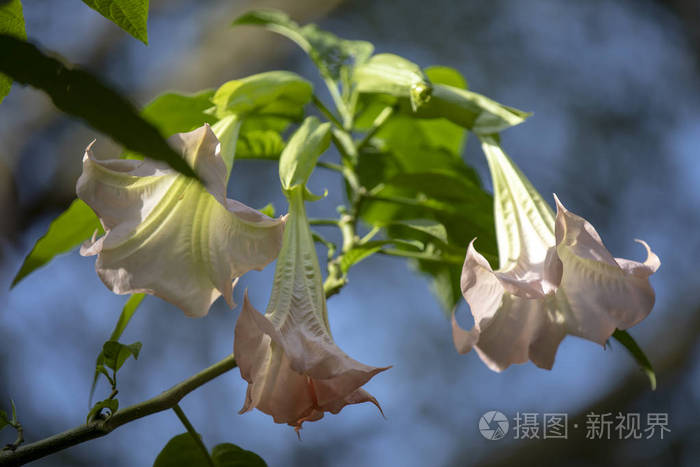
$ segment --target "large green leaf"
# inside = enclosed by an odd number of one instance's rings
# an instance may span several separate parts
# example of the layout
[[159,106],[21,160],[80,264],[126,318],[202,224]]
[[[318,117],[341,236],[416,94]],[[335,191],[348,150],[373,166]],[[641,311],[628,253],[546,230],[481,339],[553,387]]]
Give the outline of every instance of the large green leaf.
[[[465,164],[461,155],[466,137],[465,128],[445,118],[420,118],[421,110],[432,102],[432,98],[417,113],[400,108],[374,135],[369,143],[359,154],[357,171],[362,185],[368,189],[370,194],[361,211],[362,219],[375,226],[385,227],[388,240],[403,239],[421,241],[423,247],[415,262],[416,267],[431,277],[434,291],[447,311],[460,300],[459,279],[466,246],[475,237],[479,237],[479,248],[490,261],[496,261],[497,253],[492,211],[493,201],[491,195],[484,191],[474,170]],[[424,71],[434,86],[466,86],[466,82],[456,70],[443,67],[433,67]],[[363,125],[372,118],[371,114],[391,103],[384,98],[373,98],[361,100],[360,112]],[[417,222],[442,226],[445,235],[429,235],[428,231],[419,229]],[[407,223],[415,223],[412,229]]]
[[246,121],[244,121],[242,127],[236,147],[236,159],[278,159],[285,146],[285,143],[280,133],[273,130],[249,130],[246,126]]
[[172,438],[158,455],[152,467],[180,467],[184,466],[193,467],[210,467],[210,464],[206,456],[198,444],[189,433],[183,433]]
[[190,131],[200,127],[205,123],[214,124],[217,118],[204,111],[212,107],[211,99],[214,94],[214,90],[204,90],[197,93],[189,95],[168,92],[157,97],[143,108],[142,116],[147,120],[160,129],[161,133],[167,137],[177,133]]
[[448,85],[436,84],[433,88],[432,96],[429,102],[418,110],[418,115],[427,118],[445,118],[459,125],[472,131],[476,134],[485,135],[497,133],[512,126],[520,124],[532,114],[500,104],[480,94]]
[[11,286],[13,287],[33,271],[45,265],[57,255],[71,250],[92,236],[95,231],[102,233],[102,227],[97,217],[90,207],[81,200],[76,198],[69,207],[50,224],[48,231],[36,243],[25,259]]
[[81,0],[87,5],[98,12],[107,19],[110,20],[137,39],[141,41],[145,44],[148,44],[147,24],[149,5],[149,0]]
[[[190,433],[183,433],[172,438],[158,455],[152,467],[210,467],[211,465],[206,455]],[[222,443],[213,448],[211,455],[215,467],[266,467],[267,465],[263,459],[255,453],[243,449],[231,443]]]
[[299,25],[282,12],[274,10],[264,10],[260,9],[248,12],[236,19],[233,25],[258,25],[285,36],[299,45],[312,59],[324,77],[336,82],[343,78],[342,74],[350,75],[353,67],[366,61],[372,55],[373,47],[371,43],[364,41],[354,41],[342,39],[329,32],[319,29],[315,24]]
[[[26,38],[25,26],[24,22],[22,5],[20,0],[6,0],[5,3],[0,3],[0,34],[8,34],[22,39]],[[0,103],[9,92],[12,84],[12,79],[4,74],[0,74]]]
[[44,54],[32,44],[7,35],[0,35],[0,72],[5,73],[19,83],[30,85],[47,93],[58,109],[72,116],[80,118],[96,129],[111,137],[130,151],[144,155],[152,159],[165,162],[178,171],[188,176],[197,177],[193,171],[179,154],[169,146],[156,127],[144,119],[129,101],[106,85],[93,75],[83,70],[68,67],[56,59]]
[[266,115],[273,115],[300,121],[303,117],[303,107],[310,101],[313,90],[312,84],[295,73],[284,71],[270,71],[227,82],[219,87],[211,100],[216,107],[216,114],[220,118],[230,114],[235,114],[242,117],[249,114]]
[[267,465],[261,457],[251,451],[245,450],[236,445],[229,443],[223,443],[214,447],[212,451],[212,458],[216,467],[266,467]]
[[427,102],[430,98],[432,86],[418,65],[402,57],[392,54],[379,54],[373,56],[365,63],[355,68],[353,75],[353,81],[356,91],[362,93],[381,93],[400,98],[409,99],[413,111]]
[[311,99],[313,88],[311,83],[292,72],[280,71],[273,71],[254,75],[224,83],[211,98],[214,112],[218,117],[223,118],[229,115],[236,115],[242,122],[236,144],[236,159],[278,159],[285,145],[282,135],[291,122],[302,120],[304,113],[304,107]]

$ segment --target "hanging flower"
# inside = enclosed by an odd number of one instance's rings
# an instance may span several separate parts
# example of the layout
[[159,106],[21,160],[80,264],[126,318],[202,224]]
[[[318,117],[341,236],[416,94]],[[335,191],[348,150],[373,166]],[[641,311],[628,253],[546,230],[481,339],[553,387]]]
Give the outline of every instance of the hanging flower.
[[222,294],[229,306],[234,306],[232,292],[235,279],[251,269],[259,270],[276,258],[280,248],[284,223],[283,219],[272,219],[237,201],[226,198],[227,169],[220,155],[220,144],[209,125],[190,132],[173,135],[169,140],[202,179],[204,186],[195,180],[179,174],[163,164],[149,160],[100,160],[95,158],[90,144],[83,159],[83,172],[77,183],[77,195],[98,214],[106,235],[86,243],[80,250],[83,256],[97,255],[96,270],[105,285],[117,294],[144,293],[155,295],[180,307],[188,316],[199,317],[206,315],[212,303]]
[[650,313],[656,297],[648,279],[660,266],[660,261],[645,242],[639,241],[647,250],[647,258],[643,263],[613,257],[605,247],[593,226],[584,219],[568,211],[555,195],[557,218],[525,177],[492,139],[483,138],[483,146],[494,183],[496,228],[500,261],[500,268],[494,272],[484,257],[477,252],[472,241],[468,248],[461,279],[461,289],[474,317],[475,326],[467,332],[459,326],[453,315],[453,340],[458,351],[463,354],[474,348],[487,366],[494,371],[501,371],[511,364],[531,361],[541,368],[551,369],[558,346],[568,333],[604,345],[616,329],[626,329],[638,323]]
[[328,125],[319,125],[315,119],[309,118],[291,139],[279,160],[283,189],[289,200],[289,211],[281,250],[277,260],[272,292],[266,314],[260,314],[249,302],[246,294],[242,310],[235,328],[234,352],[242,377],[249,383],[242,413],[256,408],[272,416],[275,422],[288,424],[299,430],[303,422],[319,420],[325,412],[338,413],[345,405],[370,402],[379,407],[376,399],[360,387],[376,374],[387,369],[367,366],[349,357],[334,343],[328,322],[326,303],[318,260],[304,205],[304,198],[310,196],[304,185],[318,156],[327,146]]

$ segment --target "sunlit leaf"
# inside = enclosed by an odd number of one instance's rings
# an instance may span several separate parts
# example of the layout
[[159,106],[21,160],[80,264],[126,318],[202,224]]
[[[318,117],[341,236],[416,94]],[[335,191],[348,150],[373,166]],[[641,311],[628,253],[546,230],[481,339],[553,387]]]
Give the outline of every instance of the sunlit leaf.
[[452,86],[461,89],[468,89],[468,83],[462,74],[457,70],[453,68],[444,66],[431,66],[424,68],[424,72],[431,82]]
[[392,54],[379,54],[372,57],[366,62],[355,68],[353,75],[353,83],[357,92],[364,93],[381,93],[409,100],[413,111],[427,102],[430,98],[432,86],[418,65],[402,57]]
[[207,457],[202,451],[198,444],[189,433],[184,433],[171,438],[158,455],[152,467],[180,467],[184,466],[193,467],[210,467]]
[[142,346],[141,342],[137,342],[129,345],[122,344],[116,341],[111,341],[111,340],[104,343],[102,352],[105,366],[113,370],[118,371],[123,365],[128,358],[132,356],[137,359]]
[[211,89],[188,95],[169,92],[157,97],[143,108],[142,113],[143,117],[160,129],[161,133],[167,137],[177,133],[188,132],[200,127],[205,123],[214,124],[217,118],[204,111],[212,107],[211,99],[215,92]]
[[236,159],[278,159],[285,146],[285,143],[280,134],[273,130],[263,130],[243,131],[242,127],[236,147]]
[[330,123],[322,123],[315,117],[307,117],[291,138],[280,157],[279,166],[280,178],[283,190],[290,192],[294,187],[302,185],[306,190],[305,185],[313,170],[320,155],[328,148],[331,139],[330,128]]
[[[466,246],[476,236],[488,260],[495,262],[497,255],[492,209],[493,203],[491,195],[484,191],[475,171],[463,162],[462,153],[466,136],[466,129],[445,118],[418,118],[422,110],[415,114],[408,108],[394,114],[374,136],[369,145],[360,152],[357,171],[362,185],[372,194],[364,204],[360,216],[371,225],[385,227],[389,240],[408,239],[423,242],[424,248],[416,256],[415,267],[431,277],[433,289],[447,311],[460,299],[459,278]],[[425,73],[434,85],[467,86],[458,71],[443,67],[426,68]],[[447,241],[406,225],[400,226],[399,222],[416,222],[439,223],[444,229]],[[387,101],[360,100],[365,109],[359,113],[374,112],[386,105]]]
[[[4,2],[0,2],[0,34],[8,34],[22,39],[26,39],[25,26],[22,5],[20,0],[7,0]],[[0,103],[9,92],[12,84],[12,79],[4,74],[0,74]]]
[[131,151],[168,164],[176,170],[188,176],[197,177],[184,160],[167,142],[156,127],[141,117],[135,107],[125,98],[101,82],[97,77],[83,70],[68,67],[56,59],[46,55],[32,44],[7,35],[0,35],[0,72],[5,73],[19,83],[28,85],[40,89],[49,95],[58,109],[69,115],[80,118],[97,130],[102,132]]
[[149,0],[82,0],[85,4],[116,24],[135,38],[141,41],[145,44],[148,44],[147,24],[149,5]]
[[394,223],[389,227],[395,232],[391,237],[398,237],[411,238],[411,235],[406,233],[407,232],[417,233],[421,236],[426,235],[434,239],[438,240],[444,244],[448,244],[447,232],[445,228],[441,223],[425,219],[417,219],[413,220],[407,220]]
[[643,351],[629,333],[623,330],[615,330],[612,336],[628,350],[649,380],[652,391],[656,389],[656,376],[651,363]]
[[323,76],[334,81],[339,81],[343,72],[366,61],[372,55],[373,47],[371,43],[364,41],[355,41],[342,39],[329,32],[321,30],[314,24],[300,26],[281,11],[271,10],[253,10],[241,16],[234,21],[233,25],[259,25],[285,36],[296,43],[311,57]]
[[343,273],[346,274],[352,266],[358,263],[364,259],[379,251],[384,243],[374,242],[356,246],[343,254],[340,261],[340,266]]
[[418,109],[418,116],[428,118],[445,118],[459,125],[472,131],[476,134],[485,135],[497,133],[510,127],[521,123],[532,114],[500,104],[480,94],[448,85],[434,84],[431,100]]
[[212,457],[216,467],[266,467],[267,465],[261,457],[251,451],[245,450],[231,443],[223,443],[214,447],[212,451]]
[[313,90],[311,83],[294,73],[286,71],[270,71],[227,82],[220,86],[211,98],[216,108],[216,114],[220,118],[230,114],[235,114],[243,117],[250,114],[263,115],[272,115],[300,121],[303,117],[303,107],[310,101]]
[[102,227],[96,215],[82,200],[76,199],[72,203],[69,208],[57,217],[50,225],[47,232],[39,239],[25,259],[11,286],[13,287],[33,271],[45,265],[57,255],[71,250],[90,238],[95,231],[103,233]]

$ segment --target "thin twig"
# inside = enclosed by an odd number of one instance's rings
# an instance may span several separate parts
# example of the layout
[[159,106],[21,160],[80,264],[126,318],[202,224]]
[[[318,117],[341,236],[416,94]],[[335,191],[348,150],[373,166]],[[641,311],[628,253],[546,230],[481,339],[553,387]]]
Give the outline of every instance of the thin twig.
[[202,452],[205,456],[210,467],[216,467],[212,458],[203,442],[202,438],[197,432],[179,405],[180,404],[175,404],[173,410],[176,414],[189,433],[196,443],[198,447]]
[[323,103],[316,95],[312,95],[312,101],[323,115],[331,121],[335,125],[339,128],[343,128],[342,124],[339,120]]
[[95,420],[80,426],[33,443],[21,446],[13,452],[7,451],[0,452],[0,466],[20,465],[46,456],[92,439],[104,436],[120,426],[152,414],[173,408],[183,397],[204,384],[236,367],[235,357],[231,354],[217,363],[150,399],[118,411],[108,418],[103,420]]
[[358,152],[366,146],[372,138],[386,122],[390,116],[394,113],[396,107],[392,106],[386,106],[378,115],[373,122],[372,126],[362,139],[357,145]]

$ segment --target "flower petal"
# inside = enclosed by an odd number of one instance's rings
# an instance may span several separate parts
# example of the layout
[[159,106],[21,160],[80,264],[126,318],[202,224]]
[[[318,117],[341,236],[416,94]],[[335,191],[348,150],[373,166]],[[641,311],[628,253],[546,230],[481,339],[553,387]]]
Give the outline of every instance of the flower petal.
[[[241,314],[238,319],[235,330],[234,353],[243,378],[249,383],[245,404],[241,412],[245,412],[255,407],[273,416],[275,422],[299,426],[304,421],[321,418],[324,411],[338,412],[346,405],[369,401],[378,405],[375,399],[359,388],[376,374],[387,369],[371,367],[360,363],[347,356],[333,343],[307,335],[294,329],[284,334],[276,329],[271,322],[251,306],[246,293]],[[309,367],[308,371],[297,371],[298,366]],[[314,363],[307,366],[306,361]]]
[[[515,363],[523,363],[531,359],[537,366],[548,369],[552,367],[558,346],[565,335],[564,318],[557,310],[554,296],[550,294],[539,298],[531,299],[515,295],[506,290],[501,276],[493,272],[485,258],[474,249],[473,240],[468,249],[462,273],[461,287],[465,298],[474,317],[475,325],[470,331],[463,330],[452,317],[453,339],[458,352],[465,353],[474,347],[482,360],[491,370],[500,371]],[[510,281],[507,286],[514,287],[518,283]]]
[[613,258],[602,242],[594,227],[584,219],[568,211],[554,195],[557,206],[556,228],[557,254],[563,266],[560,288],[557,292],[560,301],[567,301],[570,315],[568,332],[604,345],[616,328],[625,329],[639,322],[649,314],[654,304],[655,296],[648,278],[661,265],[658,257],[644,244],[647,249],[648,257],[645,263]]
[[554,216],[551,209],[524,175],[505,153],[494,138],[486,136],[481,136],[482,148],[487,159],[494,187],[494,207],[499,256],[499,271],[512,271],[518,276],[529,274],[531,279],[542,274],[542,267],[550,247],[554,244],[554,233],[552,228]]
[[77,183],[77,194],[98,214],[106,232],[105,236],[83,247],[81,254],[98,256],[96,267],[99,276],[110,289],[119,294],[143,292],[158,296],[178,306],[189,316],[204,316],[216,298],[223,294],[228,304],[233,307],[232,281],[251,269],[261,269],[276,257],[281,245],[283,223],[282,219],[271,219],[235,201],[225,198],[225,166],[218,153],[219,145],[209,126],[205,126],[192,132],[175,135],[170,141],[183,152],[183,156],[206,184],[206,189],[196,181],[180,175],[163,165],[151,161],[117,160],[101,161],[95,158],[89,146],[83,160],[83,173]]

